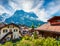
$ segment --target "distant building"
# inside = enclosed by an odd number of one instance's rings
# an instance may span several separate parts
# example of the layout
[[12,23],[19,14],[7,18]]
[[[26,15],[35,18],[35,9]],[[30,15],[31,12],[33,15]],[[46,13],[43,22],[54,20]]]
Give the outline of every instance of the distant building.
[[20,27],[18,25],[11,23],[12,24],[4,25],[5,26],[0,25],[1,26],[0,31],[0,40],[7,39],[5,40],[16,39],[20,37],[19,30],[20,32]]
[[29,30],[29,28],[25,26],[23,27],[21,27],[21,34],[22,36],[29,35],[30,35]]
[[34,30],[38,31],[41,36],[46,37],[52,37],[57,38],[55,37],[60,37],[60,16],[56,16],[48,20],[48,23],[46,23],[39,27]]

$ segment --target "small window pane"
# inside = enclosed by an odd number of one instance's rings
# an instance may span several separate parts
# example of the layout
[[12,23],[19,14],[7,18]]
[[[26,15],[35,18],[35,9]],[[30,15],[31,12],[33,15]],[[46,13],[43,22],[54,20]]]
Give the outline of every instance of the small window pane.
[[9,30],[5,29],[4,28],[3,33],[5,33]]
[[26,34],[27,32],[28,31],[23,31],[23,34]]
[[14,28],[14,32],[17,32],[19,30],[15,29]]

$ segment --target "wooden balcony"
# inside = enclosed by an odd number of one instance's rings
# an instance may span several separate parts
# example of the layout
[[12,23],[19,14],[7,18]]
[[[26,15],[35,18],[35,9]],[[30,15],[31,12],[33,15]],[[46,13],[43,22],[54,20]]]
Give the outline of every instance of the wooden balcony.
[[49,24],[54,25],[60,25],[60,22],[52,22]]

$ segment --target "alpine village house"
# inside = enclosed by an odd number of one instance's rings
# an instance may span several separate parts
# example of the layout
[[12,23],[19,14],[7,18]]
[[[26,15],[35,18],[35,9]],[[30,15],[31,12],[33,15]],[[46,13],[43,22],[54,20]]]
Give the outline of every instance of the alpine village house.
[[23,36],[27,34],[29,34],[28,29],[29,28],[23,25],[18,26],[20,25],[18,25],[13,23],[9,24],[2,23],[1,25],[0,23],[0,42],[3,41],[3,42],[8,41],[12,39],[12,40],[19,39]]
[[56,16],[52,17],[52,18],[48,20],[48,23],[46,23],[39,27],[35,29],[35,30],[39,32],[39,34],[43,37],[48,37],[59,38],[60,36],[60,16]]
[[4,24],[0,25],[1,27],[2,25],[3,27],[0,28],[0,41],[5,40],[15,39],[19,38],[20,34],[19,35],[20,27],[12,23],[11,24],[5,25],[4,26],[3,25]]

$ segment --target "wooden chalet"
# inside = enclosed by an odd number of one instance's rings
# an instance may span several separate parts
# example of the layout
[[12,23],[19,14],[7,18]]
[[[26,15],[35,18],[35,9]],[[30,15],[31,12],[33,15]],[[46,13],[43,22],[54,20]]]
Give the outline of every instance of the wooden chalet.
[[52,37],[57,38],[55,37],[60,37],[60,16],[56,16],[48,20],[48,23],[46,23],[39,27],[34,30],[38,31],[41,36],[48,37]]

